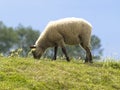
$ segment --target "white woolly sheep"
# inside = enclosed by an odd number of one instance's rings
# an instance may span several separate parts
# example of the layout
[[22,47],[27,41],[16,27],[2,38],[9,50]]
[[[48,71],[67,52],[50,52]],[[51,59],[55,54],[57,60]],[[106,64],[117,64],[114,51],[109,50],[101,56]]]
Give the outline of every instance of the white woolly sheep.
[[56,59],[57,50],[59,46],[61,47],[63,52],[65,55],[67,61],[71,61],[70,60],[68,56],[66,51],[65,44],[71,45],[75,45],[79,44],[85,49],[86,53],[86,57],[85,62],[92,62],[92,57],[91,52],[89,48],[91,38],[91,34],[92,26],[89,22],[83,19],[79,18],[63,18],[65,19],[61,19],[56,21],[49,22],[45,29],[40,36],[36,42],[34,46],[33,44],[31,47],[33,49],[34,47],[34,50],[32,52],[35,59],[39,59],[47,48],[50,47],[54,47],[54,55],[53,60],[57,60]]

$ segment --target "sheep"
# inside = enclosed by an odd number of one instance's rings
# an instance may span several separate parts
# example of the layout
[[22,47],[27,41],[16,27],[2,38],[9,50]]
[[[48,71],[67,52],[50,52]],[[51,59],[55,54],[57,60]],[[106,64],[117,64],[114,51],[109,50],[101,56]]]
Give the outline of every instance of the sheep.
[[58,47],[61,47],[62,51],[63,52],[65,56],[67,61],[71,61],[70,60],[67,54],[65,46],[66,44],[69,45],[77,45],[79,44],[86,52],[86,57],[85,62],[89,62],[92,63],[92,56],[89,46],[90,48],[91,33],[92,29],[92,25],[87,21],[81,18],[75,18],[71,17],[73,18],[65,18],[54,21],[49,22],[47,26],[46,25],[45,29],[40,36],[36,42],[35,45],[33,45],[29,48],[34,49],[32,52],[34,58],[36,59],[40,59],[40,58],[44,52],[48,47],[54,47],[54,53],[53,60],[56,60],[57,52]]

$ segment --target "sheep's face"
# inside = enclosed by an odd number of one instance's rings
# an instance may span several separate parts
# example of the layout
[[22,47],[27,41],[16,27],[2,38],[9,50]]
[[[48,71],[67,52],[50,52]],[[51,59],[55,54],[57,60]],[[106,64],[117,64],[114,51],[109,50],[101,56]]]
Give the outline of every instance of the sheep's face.
[[44,51],[41,47],[31,46],[30,48],[32,49],[32,53],[34,58],[36,59],[40,59],[40,58],[42,55]]

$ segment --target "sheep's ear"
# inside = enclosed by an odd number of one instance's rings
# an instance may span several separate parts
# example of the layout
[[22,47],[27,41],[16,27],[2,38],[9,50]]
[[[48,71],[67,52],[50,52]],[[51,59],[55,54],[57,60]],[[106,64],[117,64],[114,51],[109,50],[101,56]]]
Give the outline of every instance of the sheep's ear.
[[37,47],[35,45],[31,45],[30,48],[32,49]]

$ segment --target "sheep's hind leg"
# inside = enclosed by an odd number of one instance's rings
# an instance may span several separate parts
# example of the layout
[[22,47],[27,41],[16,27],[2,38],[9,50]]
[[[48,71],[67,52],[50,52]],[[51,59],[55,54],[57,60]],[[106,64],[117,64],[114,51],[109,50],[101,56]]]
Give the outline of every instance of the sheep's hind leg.
[[58,46],[55,46],[54,49],[54,53],[53,60],[56,60],[57,54],[57,52]]
[[92,60],[92,55],[90,50],[89,47],[85,47],[84,49],[86,50],[86,58],[85,63],[88,62],[93,63]]
[[90,50],[89,47],[82,44],[80,45],[85,49],[86,53],[86,56],[85,63],[89,62],[92,63],[93,62],[92,59],[92,55]]

